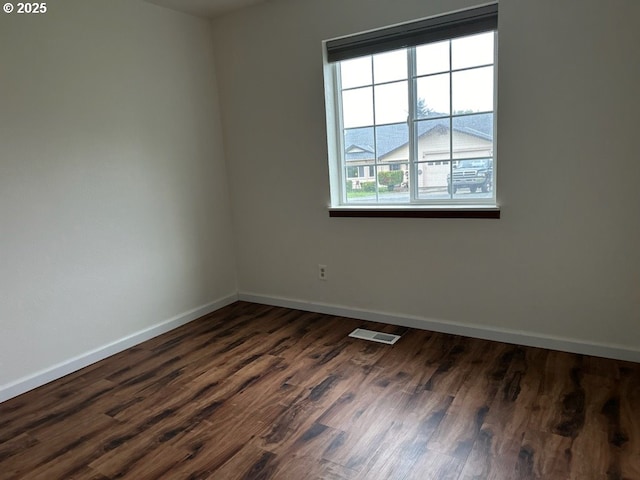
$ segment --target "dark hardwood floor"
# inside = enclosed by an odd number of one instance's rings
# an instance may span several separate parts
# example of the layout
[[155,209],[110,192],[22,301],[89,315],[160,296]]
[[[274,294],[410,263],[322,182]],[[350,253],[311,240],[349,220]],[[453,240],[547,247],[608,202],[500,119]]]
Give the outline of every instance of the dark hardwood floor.
[[[618,361],[505,344],[240,302],[0,405],[0,479],[76,479],[328,479],[337,480],[420,479],[640,479],[640,365]],[[403,335],[392,347],[346,337],[356,326]]]

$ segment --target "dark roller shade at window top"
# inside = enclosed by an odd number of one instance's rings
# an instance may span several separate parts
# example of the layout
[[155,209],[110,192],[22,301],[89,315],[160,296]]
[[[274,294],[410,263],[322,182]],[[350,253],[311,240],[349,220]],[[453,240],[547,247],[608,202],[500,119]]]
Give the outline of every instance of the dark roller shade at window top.
[[332,40],[326,42],[327,56],[328,62],[334,62],[432,42],[485,32],[497,29],[498,13],[498,3],[485,6],[421,20]]

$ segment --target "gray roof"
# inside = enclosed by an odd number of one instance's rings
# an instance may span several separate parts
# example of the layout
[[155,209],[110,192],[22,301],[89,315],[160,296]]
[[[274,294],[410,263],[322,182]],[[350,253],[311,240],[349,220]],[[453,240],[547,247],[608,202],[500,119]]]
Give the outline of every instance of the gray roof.
[[[380,158],[392,151],[407,144],[409,140],[408,127],[406,123],[399,123],[375,127],[375,143],[374,139],[374,127],[366,127],[345,129],[344,133],[345,161],[369,160],[373,159],[375,154]],[[493,114],[466,115],[453,118],[453,130],[468,134],[489,141],[493,141]],[[427,118],[416,123],[417,133],[419,138],[435,129],[449,129],[449,118],[440,116],[436,118],[437,114],[433,114]]]

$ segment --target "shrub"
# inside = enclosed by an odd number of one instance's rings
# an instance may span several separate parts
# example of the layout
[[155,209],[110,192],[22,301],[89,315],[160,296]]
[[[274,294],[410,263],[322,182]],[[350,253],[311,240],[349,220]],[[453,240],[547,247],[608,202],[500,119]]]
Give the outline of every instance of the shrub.
[[372,182],[361,182],[361,187],[362,191],[369,192],[375,192],[375,182],[371,181]]
[[392,171],[382,171],[378,172],[378,183],[387,187],[389,191],[392,191],[396,185],[400,185],[404,177],[404,172],[401,170],[396,170]]
[[352,180],[347,180],[346,183],[346,190],[347,192],[351,192],[353,189],[353,184]]

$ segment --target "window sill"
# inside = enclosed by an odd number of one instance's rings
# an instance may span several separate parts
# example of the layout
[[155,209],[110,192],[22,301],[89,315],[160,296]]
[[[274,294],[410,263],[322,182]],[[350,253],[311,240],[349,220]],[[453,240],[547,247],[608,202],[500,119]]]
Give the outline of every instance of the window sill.
[[369,206],[341,206],[337,207],[329,207],[329,217],[340,217],[383,218],[459,218],[482,219],[500,219],[500,208],[496,206],[452,206],[440,207],[428,206],[430,207],[418,206],[388,207]]

